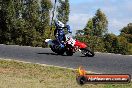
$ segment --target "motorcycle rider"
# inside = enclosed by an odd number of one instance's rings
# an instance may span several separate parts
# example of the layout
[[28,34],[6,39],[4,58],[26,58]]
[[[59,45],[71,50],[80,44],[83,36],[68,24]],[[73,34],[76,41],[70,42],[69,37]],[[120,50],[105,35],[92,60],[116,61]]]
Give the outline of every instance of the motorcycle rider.
[[55,24],[56,28],[54,32],[54,35],[57,40],[59,43],[61,48],[65,47],[64,46],[64,45],[65,39],[66,41],[64,29],[66,28],[69,33],[73,33],[72,32],[69,25],[64,25],[61,21],[57,20],[59,21],[55,21]]

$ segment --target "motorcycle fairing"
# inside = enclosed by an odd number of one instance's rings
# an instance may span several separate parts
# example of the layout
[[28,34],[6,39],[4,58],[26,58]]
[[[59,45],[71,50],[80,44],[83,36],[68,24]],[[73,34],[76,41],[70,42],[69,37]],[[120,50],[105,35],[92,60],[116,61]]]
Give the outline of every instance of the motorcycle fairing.
[[81,49],[82,48],[86,48],[88,46],[86,44],[81,42],[77,40],[76,39],[75,46],[77,46]]

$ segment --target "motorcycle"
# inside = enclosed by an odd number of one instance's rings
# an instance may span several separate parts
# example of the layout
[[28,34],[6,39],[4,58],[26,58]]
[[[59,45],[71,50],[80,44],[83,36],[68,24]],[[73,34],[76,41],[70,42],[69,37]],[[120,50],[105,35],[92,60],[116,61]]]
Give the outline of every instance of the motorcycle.
[[[74,37],[68,37],[70,36],[66,37],[67,39],[66,43],[67,47],[69,45],[73,48],[71,48],[73,53],[78,52],[76,51],[80,51],[83,55],[90,57],[93,57],[95,55],[93,51],[84,43],[79,41],[80,40],[74,39],[72,38]],[[69,53],[69,52],[65,52],[68,53]],[[72,52],[70,52],[70,53],[71,53]]]
[[57,40],[47,39],[44,41],[48,44],[52,51],[60,55],[63,55],[66,51],[66,53],[68,56],[72,56],[73,54],[72,50],[72,46],[68,44],[63,47],[65,48],[61,48]]
[[93,51],[92,50],[91,51],[89,47],[88,49],[88,46],[84,43],[72,38],[72,37],[67,36],[66,38],[66,42],[65,40],[64,45],[65,45],[64,48],[60,48],[59,43],[58,44],[57,40],[47,39],[45,41],[50,47],[52,51],[60,55],[63,55],[65,52],[67,56],[72,56],[73,54],[74,53],[78,51],[79,51],[84,55],[89,57],[93,57],[95,55]]

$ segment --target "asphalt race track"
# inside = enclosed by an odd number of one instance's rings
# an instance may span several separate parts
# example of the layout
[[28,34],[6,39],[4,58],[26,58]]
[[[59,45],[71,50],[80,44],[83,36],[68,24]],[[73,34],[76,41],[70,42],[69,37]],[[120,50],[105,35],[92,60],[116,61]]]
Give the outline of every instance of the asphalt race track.
[[110,73],[121,74],[119,73],[127,74],[131,74],[132,76],[132,56],[128,56],[112,54],[100,53],[95,53],[97,54],[93,57],[85,57],[79,52],[76,53],[72,56],[68,56],[64,55],[64,56],[57,55],[54,53],[48,48],[39,48],[23,46],[4,45],[3,45],[0,45],[0,58],[10,59],[23,61],[36,63],[52,65],[64,67],[73,68],[77,69],[81,64],[86,70],[98,73],[105,73],[112,74]]

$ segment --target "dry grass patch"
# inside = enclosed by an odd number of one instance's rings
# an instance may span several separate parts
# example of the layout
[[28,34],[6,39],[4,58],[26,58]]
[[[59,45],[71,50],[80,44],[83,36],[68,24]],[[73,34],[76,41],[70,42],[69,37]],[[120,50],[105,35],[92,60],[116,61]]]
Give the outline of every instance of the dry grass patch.
[[89,84],[82,86],[78,85],[76,82],[76,71],[74,70],[67,69],[54,67],[48,66],[43,66],[35,64],[31,64],[19,62],[14,61],[0,60],[0,88],[132,88],[132,85],[130,84],[119,85],[113,84],[115,85],[109,84],[99,84],[95,85],[93,84]]

